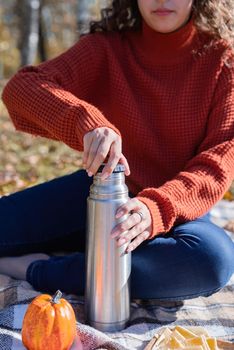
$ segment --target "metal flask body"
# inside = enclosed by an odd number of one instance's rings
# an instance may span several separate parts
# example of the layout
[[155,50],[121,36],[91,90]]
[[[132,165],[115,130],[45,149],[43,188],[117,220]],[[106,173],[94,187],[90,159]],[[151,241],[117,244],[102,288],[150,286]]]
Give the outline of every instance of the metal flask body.
[[131,253],[126,253],[127,243],[121,247],[117,246],[115,238],[111,238],[111,231],[117,224],[127,219],[127,214],[117,220],[115,217],[117,209],[129,200],[128,189],[125,183],[124,165],[118,164],[111,175],[106,180],[101,180],[101,173],[105,164],[102,164],[94,178],[93,183],[90,188],[90,193],[87,199],[87,223],[86,246],[86,275],[85,298],[85,310],[86,322],[98,330],[105,332],[112,332],[119,331],[126,328],[130,315],[130,284],[131,262]]

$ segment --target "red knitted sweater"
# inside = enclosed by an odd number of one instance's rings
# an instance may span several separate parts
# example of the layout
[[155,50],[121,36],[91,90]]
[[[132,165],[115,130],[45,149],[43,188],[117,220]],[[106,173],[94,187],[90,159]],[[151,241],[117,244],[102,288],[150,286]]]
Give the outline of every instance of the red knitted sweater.
[[[130,31],[123,33],[98,33],[85,35],[70,49],[58,57],[35,67],[29,66],[22,69],[10,80],[3,92],[3,99],[16,128],[23,131],[61,141],[79,151],[83,151],[83,135],[97,127],[108,126],[122,136],[123,152],[129,162],[131,174],[126,180],[129,190],[148,206],[151,213],[153,229],[150,237],[169,231],[173,225],[197,218],[209,210],[222,196],[234,177],[234,68],[229,66],[234,62],[233,55],[220,40],[217,45],[203,50],[204,45],[210,42],[210,36],[197,32],[192,19],[180,30],[167,34],[161,34],[154,31],[144,23],[141,31],[137,32]],[[228,57],[229,67],[224,62],[224,54]]]

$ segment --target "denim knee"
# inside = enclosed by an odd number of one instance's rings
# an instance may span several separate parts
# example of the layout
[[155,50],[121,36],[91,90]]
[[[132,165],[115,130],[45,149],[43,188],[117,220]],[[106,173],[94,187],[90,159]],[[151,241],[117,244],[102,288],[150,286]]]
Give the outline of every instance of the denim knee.
[[[234,244],[230,238],[223,229],[210,222],[202,222],[202,226],[199,220],[192,222],[182,225],[179,235],[180,239],[188,240],[191,244],[193,237],[196,244],[193,248],[197,250],[196,255],[197,272],[199,276],[200,283],[203,285],[203,289],[207,291],[207,295],[209,295],[225,286],[234,272]],[[185,228],[186,233],[182,234]]]
[[84,253],[79,252],[64,256],[58,256],[52,257],[47,260],[39,260],[34,262],[30,264],[27,270],[26,276],[26,280],[37,290],[52,293],[56,292],[59,288],[63,293],[70,293],[80,295],[84,295],[85,283],[85,257]]

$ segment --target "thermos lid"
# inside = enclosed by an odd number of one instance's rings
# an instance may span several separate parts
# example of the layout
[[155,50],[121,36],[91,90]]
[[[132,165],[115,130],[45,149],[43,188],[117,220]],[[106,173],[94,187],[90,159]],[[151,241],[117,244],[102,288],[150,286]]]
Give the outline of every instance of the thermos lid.
[[[113,173],[125,172],[123,171],[125,171],[125,166],[122,164],[117,164],[114,170],[113,169]],[[97,172],[100,173],[101,173],[106,164],[107,163],[103,163],[99,168]]]

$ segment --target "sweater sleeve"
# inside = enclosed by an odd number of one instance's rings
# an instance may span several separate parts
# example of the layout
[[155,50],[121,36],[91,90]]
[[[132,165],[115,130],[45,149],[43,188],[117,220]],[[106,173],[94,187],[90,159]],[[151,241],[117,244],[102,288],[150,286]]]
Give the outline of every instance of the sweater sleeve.
[[152,230],[150,238],[168,232],[174,225],[195,219],[205,214],[223,195],[230,185],[234,177],[234,69],[224,65],[218,78],[207,122],[206,135],[199,147],[194,157],[188,162],[183,170],[176,175],[173,179],[168,181],[158,188],[147,188],[138,193],[137,198],[141,201],[148,207],[151,214],[152,222]]
[[86,133],[98,127],[108,127],[112,129],[121,136],[120,131],[106,119],[102,112],[90,102],[100,79],[101,70],[105,54],[100,50],[95,50],[96,40],[99,38],[94,34],[84,35],[72,48],[53,59],[45,62],[37,66],[27,66],[22,68],[7,84],[2,94],[2,98],[8,110],[10,116],[17,130],[53,139],[62,141],[72,148],[83,152],[83,138]]

